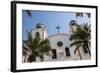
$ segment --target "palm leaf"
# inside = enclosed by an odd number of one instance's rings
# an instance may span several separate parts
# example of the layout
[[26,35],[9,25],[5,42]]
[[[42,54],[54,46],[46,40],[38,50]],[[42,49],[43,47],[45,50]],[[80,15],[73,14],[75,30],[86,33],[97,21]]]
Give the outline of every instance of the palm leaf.
[[76,17],[80,16],[78,17],[83,17],[83,13],[81,13],[77,12],[76,15]]
[[27,14],[31,17],[32,17],[32,14],[30,10],[26,10]]
[[89,19],[91,16],[91,14],[90,13],[86,13]]
[[[30,62],[36,60],[36,57],[40,57],[40,58],[43,62],[44,56],[43,58],[43,54],[49,55],[49,51],[51,50],[50,41],[48,39],[42,40],[40,38],[40,34],[37,32],[34,39],[33,37],[32,39],[32,32],[28,32],[28,45],[29,47],[32,51],[32,56],[31,54],[28,60]],[[30,58],[33,57],[33,59]]]
[[33,56],[35,55],[30,55],[28,58],[28,62],[31,62],[36,61],[36,57]]
[[84,42],[82,41],[75,41],[71,43],[70,46],[70,47],[80,45]]
[[47,39],[46,39],[42,41],[38,44],[39,49],[38,50],[38,51],[45,52],[49,52],[51,48],[50,43],[51,42]]

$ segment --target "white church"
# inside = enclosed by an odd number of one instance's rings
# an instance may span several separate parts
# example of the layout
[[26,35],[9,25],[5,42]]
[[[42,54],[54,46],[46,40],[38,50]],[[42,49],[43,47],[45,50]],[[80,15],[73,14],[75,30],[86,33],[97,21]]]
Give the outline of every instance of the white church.
[[[45,26],[43,23],[39,23],[35,26],[37,27],[33,29],[32,32],[33,37],[36,37],[34,36],[36,33],[37,32],[41,33],[40,34],[41,39],[46,39],[46,38],[50,40],[50,44],[52,49],[52,54],[53,55],[49,56],[44,55],[44,61],[60,61],[75,60],[82,60],[80,59],[85,60],[91,59],[91,57],[88,52],[86,54],[83,48],[81,48],[77,51],[75,52],[77,53],[74,53],[75,49],[75,47],[70,47],[71,40],[70,42],[69,38],[73,31],[76,31],[74,30],[78,27],[75,26],[76,23],[73,19],[69,24],[70,29],[68,33],[67,32],[65,33],[60,33],[59,30],[60,27],[58,26],[57,25],[58,33],[50,36],[48,36],[48,32],[46,31]],[[38,62],[41,60],[37,57],[36,61]]]

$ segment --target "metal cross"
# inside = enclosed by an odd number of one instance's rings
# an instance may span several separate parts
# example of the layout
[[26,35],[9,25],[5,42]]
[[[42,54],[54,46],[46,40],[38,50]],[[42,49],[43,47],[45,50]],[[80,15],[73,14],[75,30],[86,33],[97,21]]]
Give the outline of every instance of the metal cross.
[[57,33],[59,33],[59,29],[61,29],[61,27],[57,25],[56,30],[57,28]]

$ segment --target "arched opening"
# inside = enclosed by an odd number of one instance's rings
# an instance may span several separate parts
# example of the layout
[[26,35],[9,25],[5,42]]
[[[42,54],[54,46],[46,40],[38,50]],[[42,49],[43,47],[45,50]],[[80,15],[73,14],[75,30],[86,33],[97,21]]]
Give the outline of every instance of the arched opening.
[[70,52],[68,47],[65,48],[66,56],[70,56]]
[[40,34],[41,33],[37,32],[35,33],[35,37],[38,41],[39,40],[41,39]]
[[52,49],[52,59],[57,59],[57,54],[55,49]]
[[38,26],[35,28],[39,29],[37,28],[42,28],[42,26]]

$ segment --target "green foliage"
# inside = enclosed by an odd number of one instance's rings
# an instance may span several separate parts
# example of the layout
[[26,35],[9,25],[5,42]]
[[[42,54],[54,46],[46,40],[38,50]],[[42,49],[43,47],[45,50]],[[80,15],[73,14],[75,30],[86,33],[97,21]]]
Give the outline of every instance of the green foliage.
[[27,42],[28,40],[27,46],[31,49],[32,53],[33,54],[29,56],[31,57],[28,58],[29,63],[30,62],[36,61],[36,57],[39,57],[41,60],[42,62],[44,60],[44,56],[42,55],[46,54],[44,55],[49,55],[49,51],[51,51],[50,41],[47,39],[43,39],[45,40],[40,39],[40,34],[38,33],[36,33],[35,38],[32,37],[32,33],[30,32],[28,32],[28,38]]
[[[69,39],[73,42],[70,44],[70,47],[74,46],[78,47],[82,47],[85,46],[86,48],[84,49],[88,49],[90,56],[91,54],[89,49],[89,45],[88,45],[90,42],[91,36],[91,32],[90,25],[86,24],[82,24],[84,25],[80,25],[78,26],[76,31],[72,34],[71,35]],[[74,52],[75,53],[77,49],[77,47]]]

